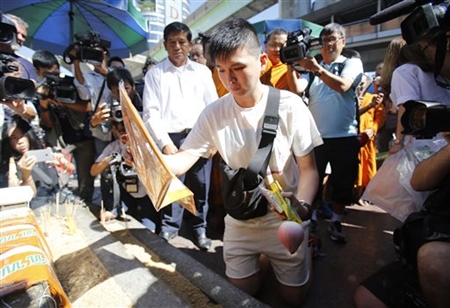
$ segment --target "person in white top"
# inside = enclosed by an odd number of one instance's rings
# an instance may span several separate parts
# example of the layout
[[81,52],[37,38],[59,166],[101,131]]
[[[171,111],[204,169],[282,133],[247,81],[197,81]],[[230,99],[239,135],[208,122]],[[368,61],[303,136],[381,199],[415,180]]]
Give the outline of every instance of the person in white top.
[[[208,156],[211,149],[217,149],[226,164],[233,169],[247,168],[258,147],[261,136],[263,119],[268,99],[269,87],[262,84],[259,77],[267,61],[267,55],[261,52],[261,47],[255,30],[251,24],[242,19],[233,19],[217,27],[211,37],[210,54],[216,65],[221,81],[230,93],[222,97],[204,109],[180,150],[175,155],[165,155],[164,159],[175,174],[183,174],[202,157]],[[265,256],[270,261],[280,285],[283,300],[290,304],[301,305],[306,295],[312,278],[310,252],[307,238],[293,254],[288,251],[277,237],[277,231],[282,222],[276,214],[268,210],[257,217],[245,220],[240,220],[227,215],[225,219],[224,248],[224,258],[226,265],[226,275],[233,284],[252,295],[256,294],[263,281],[267,262],[260,263],[260,257]],[[311,203],[317,191],[319,178],[314,159],[314,148],[323,143],[311,114],[299,96],[288,91],[280,90],[279,121],[267,172],[271,176],[279,181],[284,190],[291,193],[291,202],[298,212],[302,204]]]
[[[147,127],[164,154],[172,155],[176,153],[203,110],[207,105],[217,99],[217,93],[212,78],[211,72],[206,66],[190,60],[188,57],[191,45],[192,34],[190,30],[184,23],[174,22],[164,28],[164,45],[168,54],[168,58],[153,67],[145,76],[145,85],[143,95],[143,119]],[[206,235],[206,220],[208,209],[207,197],[209,188],[210,170],[210,161],[203,157],[181,178],[193,192],[198,214],[190,216],[197,246],[204,251],[211,247],[211,241]],[[162,209],[162,226],[160,236],[168,241],[177,236],[183,219],[184,208],[177,203]]]

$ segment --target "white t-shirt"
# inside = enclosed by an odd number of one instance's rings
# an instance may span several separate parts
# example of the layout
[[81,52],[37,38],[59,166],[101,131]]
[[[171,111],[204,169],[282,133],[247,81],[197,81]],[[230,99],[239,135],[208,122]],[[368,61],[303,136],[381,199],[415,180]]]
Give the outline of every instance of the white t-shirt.
[[[402,104],[410,100],[429,101],[439,102],[444,105],[450,105],[450,91],[436,84],[433,72],[425,72],[418,66],[414,64],[404,64],[394,70],[391,83],[391,91],[390,98],[397,107]],[[406,149],[407,148],[421,152],[434,152],[438,150],[446,144],[441,135],[437,135],[432,139],[419,140],[411,136],[405,136],[404,144]]]
[[[225,95],[204,110],[181,148],[194,155],[203,156],[207,154],[211,148],[216,148],[226,163],[233,169],[246,168],[257,150],[260,141],[263,119],[268,97],[268,87],[264,86],[264,93],[259,103],[251,108],[243,108],[238,105],[231,94]],[[285,191],[296,192],[299,177],[297,165],[293,156],[302,156],[307,154],[317,146],[323,143],[311,114],[299,96],[287,91],[281,90],[281,96],[279,110],[279,122],[271,158],[269,164],[270,172],[280,183]]]
[[436,84],[433,72],[424,72],[417,65],[411,64],[404,64],[394,70],[391,83],[391,92],[390,97],[394,104],[398,106],[410,100],[435,101],[445,105],[450,105],[450,91],[437,85]]

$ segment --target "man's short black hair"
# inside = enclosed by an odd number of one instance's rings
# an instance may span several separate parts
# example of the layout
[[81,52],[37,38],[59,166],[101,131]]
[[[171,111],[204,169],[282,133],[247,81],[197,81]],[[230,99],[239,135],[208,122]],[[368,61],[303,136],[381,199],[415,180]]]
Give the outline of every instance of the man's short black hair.
[[164,28],[164,30],[163,37],[166,42],[169,36],[170,35],[176,33],[185,32],[187,33],[187,37],[188,41],[191,41],[192,39],[192,35],[191,31],[188,26],[180,22],[172,22]]
[[261,46],[255,28],[247,21],[241,18],[237,18],[232,20],[225,22],[214,29],[209,42],[210,42],[209,53],[213,62],[215,62],[217,58],[225,59],[231,56],[234,52],[240,48],[245,48],[250,53],[257,57],[261,54]]
[[117,56],[115,56],[111,57],[108,61],[107,65],[108,65],[109,68],[111,64],[113,62],[118,62],[122,63],[123,66],[125,66],[125,64],[122,58]]
[[124,79],[124,82],[128,82],[130,85],[134,86],[134,80],[130,72],[125,68],[115,68],[115,69],[108,73],[106,79],[108,88],[110,89],[114,86],[118,86],[119,82]]
[[34,53],[32,57],[33,66],[37,69],[41,68],[45,68],[50,69],[55,65],[59,68],[60,66],[58,61],[55,55],[52,53],[46,50],[39,50]]

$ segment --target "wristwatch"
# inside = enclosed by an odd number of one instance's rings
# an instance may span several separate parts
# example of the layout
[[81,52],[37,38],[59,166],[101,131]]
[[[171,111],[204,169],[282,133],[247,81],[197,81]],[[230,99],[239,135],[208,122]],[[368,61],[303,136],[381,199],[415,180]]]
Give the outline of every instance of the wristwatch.
[[318,77],[321,77],[322,75],[322,73],[320,69],[318,69],[314,71],[314,75]]

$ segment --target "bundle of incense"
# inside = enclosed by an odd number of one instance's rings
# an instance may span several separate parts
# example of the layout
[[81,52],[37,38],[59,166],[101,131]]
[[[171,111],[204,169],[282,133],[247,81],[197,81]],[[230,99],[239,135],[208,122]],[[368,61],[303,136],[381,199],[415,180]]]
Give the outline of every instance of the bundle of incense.
[[72,234],[72,235],[76,233],[76,227],[74,217],[78,207],[79,203],[80,202],[71,203],[73,202],[67,202],[66,200],[65,204],[66,212],[66,216],[67,226],[70,234]]

